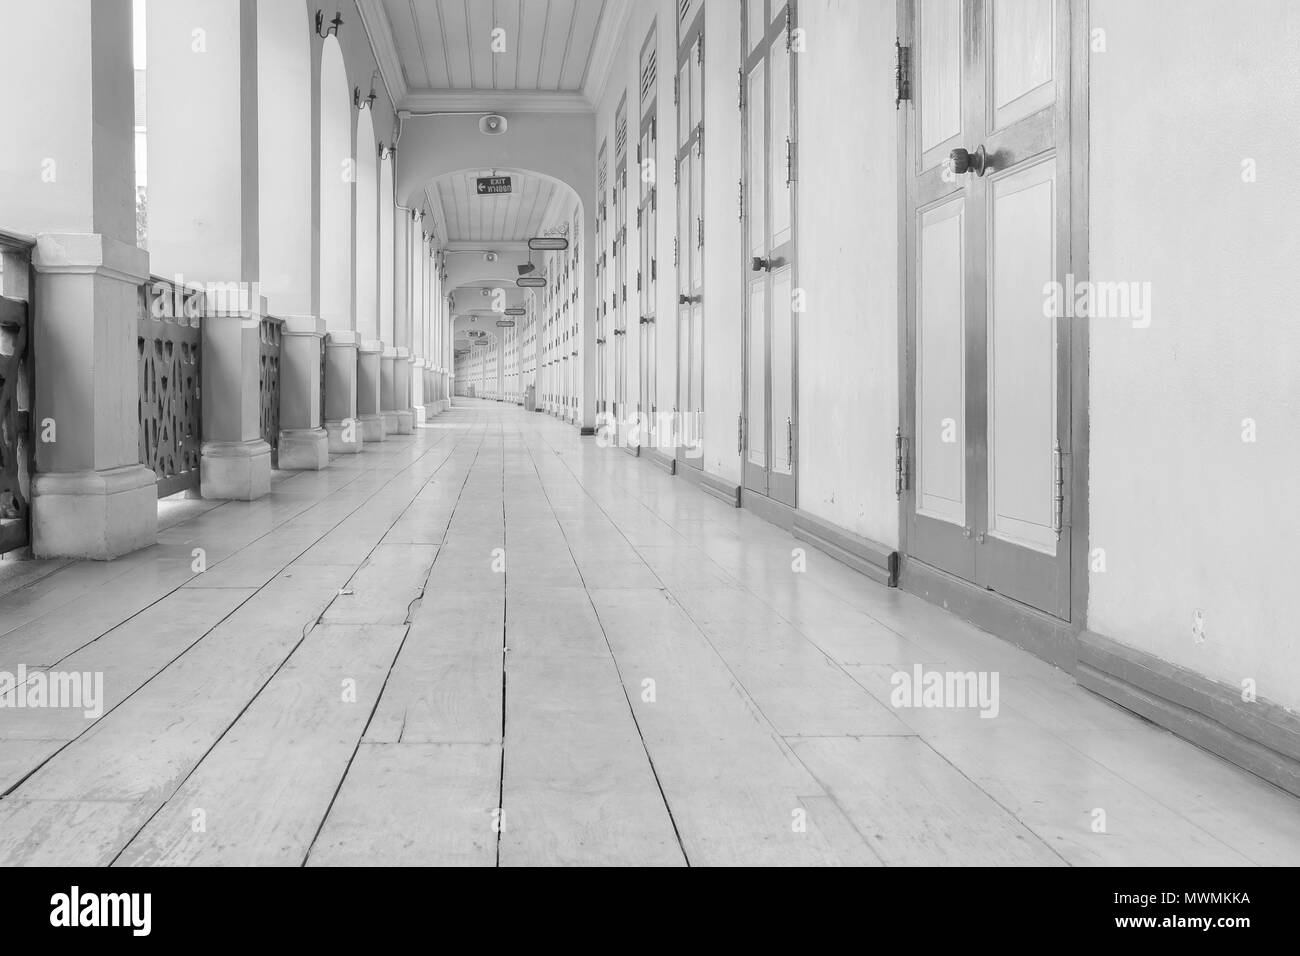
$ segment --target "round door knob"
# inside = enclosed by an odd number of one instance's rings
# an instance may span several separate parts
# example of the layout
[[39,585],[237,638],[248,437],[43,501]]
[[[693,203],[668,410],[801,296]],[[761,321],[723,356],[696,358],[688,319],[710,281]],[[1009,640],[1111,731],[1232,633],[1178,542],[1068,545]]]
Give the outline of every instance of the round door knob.
[[960,175],[973,171],[978,176],[982,177],[989,165],[985,147],[981,145],[973,154],[964,148],[958,148],[951,151],[949,159],[953,172]]

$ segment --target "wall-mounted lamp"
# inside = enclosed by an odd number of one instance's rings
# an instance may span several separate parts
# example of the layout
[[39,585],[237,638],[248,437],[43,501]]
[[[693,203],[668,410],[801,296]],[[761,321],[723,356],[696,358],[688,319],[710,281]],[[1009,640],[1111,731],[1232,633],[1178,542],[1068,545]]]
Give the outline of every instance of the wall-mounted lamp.
[[316,16],[316,32],[322,39],[332,35],[337,36],[339,28],[344,22],[341,16],[341,11],[336,11],[335,17],[330,21],[331,25],[328,29],[323,30],[324,20],[324,16],[323,11],[318,9]]
[[369,93],[366,97],[361,97],[359,85],[354,88],[354,108],[361,109],[369,109],[373,107],[374,100],[377,98],[377,94],[373,87],[371,89]]

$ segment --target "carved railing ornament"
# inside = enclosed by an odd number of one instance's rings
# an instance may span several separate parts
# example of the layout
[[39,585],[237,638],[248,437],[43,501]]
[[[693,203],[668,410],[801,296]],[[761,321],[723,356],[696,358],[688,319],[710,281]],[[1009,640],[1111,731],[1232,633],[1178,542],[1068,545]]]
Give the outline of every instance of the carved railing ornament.
[[201,338],[202,290],[179,288],[164,279],[154,277],[140,288],[137,330],[139,389],[139,462],[156,472],[159,498],[199,487],[201,448]]
[[30,324],[27,302],[18,299],[0,298],[0,554],[30,545],[30,489],[33,443],[31,431],[31,370],[29,358]]
[[280,367],[284,320],[264,315],[259,322],[259,386],[260,412],[259,417],[260,437],[271,446],[272,468],[278,467],[278,440],[280,428]]

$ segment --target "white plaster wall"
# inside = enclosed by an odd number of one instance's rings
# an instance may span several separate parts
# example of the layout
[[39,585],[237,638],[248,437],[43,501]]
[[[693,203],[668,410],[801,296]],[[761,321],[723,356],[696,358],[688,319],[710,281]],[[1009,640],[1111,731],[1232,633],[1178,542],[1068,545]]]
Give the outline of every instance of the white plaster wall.
[[[1291,707],[1300,706],[1300,596],[1292,554],[1300,526],[1296,494],[1300,457],[1295,415],[1300,403],[1300,327],[1294,311],[1300,296],[1300,182],[1293,171],[1300,132],[1300,6],[1287,0],[1264,0],[1246,5],[1213,0],[1092,0],[1092,27],[1105,30],[1106,51],[1091,56],[1091,264],[1093,280],[1126,280],[1152,283],[1152,321],[1146,330],[1118,320],[1093,320],[1091,328],[1091,547],[1105,549],[1106,570],[1090,572],[1089,628],[1231,685],[1252,677],[1261,695]],[[1204,613],[1205,641],[1193,639],[1193,614]],[[1257,422],[1257,442],[1242,442],[1245,418]],[[1257,182],[1242,182],[1242,162],[1255,161]]]
[[898,421],[898,171],[893,69],[896,28],[894,0],[808,0],[800,4],[798,24],[805,32],[807,51],[798,55],[798,287],[805,291],[807,311],[799,316],[798,507],[849,531],[892,547],[898,544],[898,507],[894,492],[894,436]]

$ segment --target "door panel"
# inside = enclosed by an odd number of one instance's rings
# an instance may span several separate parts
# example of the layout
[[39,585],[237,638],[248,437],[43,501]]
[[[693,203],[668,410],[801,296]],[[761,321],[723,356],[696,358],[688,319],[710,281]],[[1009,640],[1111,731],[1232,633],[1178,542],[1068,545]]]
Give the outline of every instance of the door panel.
[[772,471],[777,474],[790,476],[793,472],[792,432],[794,409],[793,382],[790,374],[780,374],[782,370],[792,367],[793,349],[793,314],[791,309],[792,271],[788,265],[773,273],[770,311],[772,320],[771,359],[773,370],[771,382],[770,438],[772,453]]
[[994,128],[1002,128],[1053,103],[1055,99],[1055,70],[1053,37],[1055,32],[1054,0],[1001,0],[991,6],[993,42],[992,56]]
[[946,159],[950,148],[958,145],[962,128],[962,4],[957,0],[922,0],[917,7],[917,37],[916,41],[919,87],[917,110],[923,168],[930,168]]
[[[765,477],[767,462],[766,426],[767,419],[766,378],[762,373],[767,364],[767,339],[766,316],[767,283],[765,276],[751,280],[749,287],[749,328],[747,338],[747,368],[758,372],[747,376],[746,422],[750,424],[747,430],[747,462],[761,470]],[[766,494],[766,478],[755,479],[755,488]]]
[[1055,325],[1042,316],[1043,287],[1055,277],[1055,163],[1049,160],[993,182],[990,210],[988,333],[989,534],[1054,555],[1058,546],[1053,526],[1053,448],[1056,441]]
[[789,154],[791,131],[791,115],[790,54],[783,37],[772,43],[769,62],[771,72],[769,159],[768,181],[770,185],[770,201],[771,205],[769,247],[774,253],[792,239],[792,181],[789,166]]
[[767,249],[767,214],[766,199],[767,195],[766,156],[766,110],[765,69],[761,60],[749,75],[747,96],[748,142],[747,208],[750,256],[764,256]]
[[964,197],[960,196],[922,213],[919,231],[916,349],[917,463],[917,513],[964,527],[966,523],[965,363],[964,309]]

